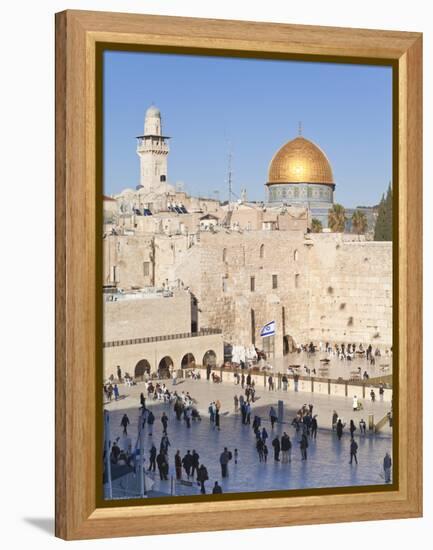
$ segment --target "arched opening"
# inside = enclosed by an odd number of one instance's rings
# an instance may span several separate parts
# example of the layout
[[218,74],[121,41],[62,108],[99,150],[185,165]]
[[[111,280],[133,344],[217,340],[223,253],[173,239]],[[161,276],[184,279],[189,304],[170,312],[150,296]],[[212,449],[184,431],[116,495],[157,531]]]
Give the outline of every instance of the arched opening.
[[262,260],[264,258],[264,254],[265,250],[264,244],[263,243],[260,247],[259,255]]
[[299,274],[295,274],[295,288],[299,288],[300,279],[300,275]]
[[297,262],[299,258],[299,253],[297,249],[294,252],[293,257],[295,262]]
[[216,354],[213,350],[209,350],[204,354],[202,362],[203,366],[208,367],[206,366],[216,367]]
[[146,359],[142,359],[136,364],[134,372],[134,378],[143,380],[145,375],[146,374],[150,374],[151,370],[151,368],[150,364]]
[[196,364],[195,363],[195,359],[193,354],[189,353],[188,353],[184,355],[181,362],[181,367],[182,369],[189,368],[195,368]]
[[222,255],[222,260],[224,263],[227,262],[227,249],[225,248],[223,248]]
[[292,336],[288,335],[284,335],[283,340],[283,354],[285,355],[294,351],[296,346]]
[[158,377],[162,379],[166,378],[170,378],[171,374],[170,370],[172,369],[173,365],[173,361],[170,356],[166,356],[160,360],[158,367]]

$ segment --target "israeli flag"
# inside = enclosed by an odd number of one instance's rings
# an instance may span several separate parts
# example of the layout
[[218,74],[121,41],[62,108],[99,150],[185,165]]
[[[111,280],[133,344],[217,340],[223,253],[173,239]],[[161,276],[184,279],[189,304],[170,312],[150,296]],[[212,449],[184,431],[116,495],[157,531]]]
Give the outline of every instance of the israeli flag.
[[276,329],[276,321],[272,321],[263,326],[261,330],[260,335],[262,338],[267,337],[275,335]]

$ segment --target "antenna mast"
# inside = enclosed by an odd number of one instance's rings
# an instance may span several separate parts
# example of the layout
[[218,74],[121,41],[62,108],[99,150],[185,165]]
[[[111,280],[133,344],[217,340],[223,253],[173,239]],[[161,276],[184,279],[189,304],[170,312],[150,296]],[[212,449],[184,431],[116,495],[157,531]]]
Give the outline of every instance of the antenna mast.
[[231,210],[232,194],[232,152],[230,143],[229,143],[228,164],[228,174],[227,178],[228,188],[228,198],[229,202],[228,207],[229,211]]

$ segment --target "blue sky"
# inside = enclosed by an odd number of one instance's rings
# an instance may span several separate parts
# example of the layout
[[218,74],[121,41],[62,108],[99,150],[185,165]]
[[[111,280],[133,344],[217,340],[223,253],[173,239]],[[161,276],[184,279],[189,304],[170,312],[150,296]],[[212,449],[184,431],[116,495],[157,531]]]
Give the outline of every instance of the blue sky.
[[348,207],[377,204],[392,177],[392,68],[306,62],[220,58],[125,52],[104,52],[104,193],[114,194],[126,187],[135,187],[139,182],[139,159],[135,151],[135,136],[143,134],[144,113],[152,103],[161,109],[164,135],[171,136],[168,170],[168,178],[171,183],[182,182],[190,194],[214,197],[217,190],[221,200],[227,199],[227,176],[228,150],[232,150],[233,191],[238,195],[244,186],[250,200],[263,200],[269,162],[276,151],[298,133],[298,122],[302,121],[303,135],[318,144],[326,153],[332,165],[336,187],[336,200]]

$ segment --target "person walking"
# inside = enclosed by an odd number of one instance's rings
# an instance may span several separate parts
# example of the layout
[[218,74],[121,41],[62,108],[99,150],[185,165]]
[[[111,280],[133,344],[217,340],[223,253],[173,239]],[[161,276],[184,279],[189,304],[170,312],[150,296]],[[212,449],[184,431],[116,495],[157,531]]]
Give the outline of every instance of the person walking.
[[246,406],[246,424],[250,425],[251,423],[251,406],[247,401]]
[[332,430],[334,431],[336,428],[337,423],[338,419],[338,414],[334,409],[332,416]]
[[167,436],[165,435],[163,435],[161,439],[160,446],[160,452],[161,450],[164,454],[168,454],[168,447],[172,445],[171,444]]
[[242,402],[240,409],[241,410],[242,424],[246,425],[246,409],[247,411],[246,403]]
[[301,459],[306,461],[307,460],[307,456],[308,440],[306,434],[302,434],[301,441],[300,440]]
[[119,390],[117,383],[115,385],[114,383],[113,391],[115,399],[116,402],[119,398],[120,397]]
[[157,455],[156,460],[158,467],[160,478],[160,480],[168,480],[168,464],[167,462],[165,453],[163,451],[159,451],[161,452]]
[[184,456],[182,460],[182,464],[188,478],[189,478],[191,474],[192,460],[192,456],[190,450],[187,450],[187,452]]
[[216,408],[215,415],[215,427],[219,432],[220,430],[220,415],[219,408]]
[[280,459],[279,457],[281,448],[280,441],[277,435],[273,440],[272,443],[272,445],[274,449],[274,460],[278,462]]
[[145,409],[145,397],[143,391],[140,395],[140,405],[142,409]]
[[214,404],[213,402],[209,404],[208,410],[210,417],[210,422],[213,423],[215,418],[215,411],[216,409]]
[[274,383],[272,375],[269,375],[268,380],[268,387],[269,391],[273,391],[274,389]]
[[177,480],[181,480],[182,476],[182,460],[180,454],[180,450],[177,450],[174,460],[175,460],[175,466],[176,478]]
[[352,405],[353,411],[357,411],[358,409],[358,399],[356,395],[354,395],[353,398]]
[[265,444],[268,437],[268,434],[265,427],[263,427],[262,429],[261,436],[262,441],[263,439],[264,444]]
[[352,464],[352,460],[355,459],[356,464],[358,464],[357,455],[358,445],[354,439],[352,437],[350,447],[350,462],[348,463]]
[[288,379],[286,375],[287,374],[283,374],[282,379],[281,379],[283,387],[283,391],[287,391],[288,385]]
[[205,482],[209,479],[207,470],[203,463],[201,464],[198,469],[197,476],[197,480],[200,485],[200,490],[201,494],[206,494],[205,486]]
[[262,462],[264,458],[263,453],[263,448],[264,444],[262,439],[258,439],[256,445],[257,453],[258,451],[259,462]]
[[284,432],[281,438],[281,447],[282,459],[282,463],[288,463],[289,455],[289,446],[291,445],[289,436],[288,436],[286,432]]
[[242,389],[244,389],[245,383],[245,376],[242,372],[241,379],[241,385]]
[[356,432],[356,427],[353,420],[350,420],[350,424],[349,428],[351,436],[351,439],[353,439],[354,435],[355,430]]
[[263,448],[263,452],[264,462],[267,463],[267,461],[268,453],[269,453],[267,445],[264,442]]
[[380,401],[383,401],[384,397],[384,386],[382,382],[379,387],[379,391]]
[[155,417],[153,413],[149,410],[147,417],[147,421],[149,429],[149,436],[152,436],[153,430],[153,426],[155,419]]
[[235,395],[234,398],[234,412],[237,413],[239,409],[239,399],[237,395]]
[[336,431],[338,439],[341,440],[341,438],[343,434],[343,430],[344,426],[340,418],[339,418],[336,425]]
[[218,483],[216,480],[212,491],[213,494],[221,494],[223,493],[222,488]]
[[187,428],[190,429],[191,425],[191,411],[189,406],[184,408],[184,419],[186,423]]
[[370,393],[371,400],[374,404],[375,400],[375,396],[376,398],[374,390],[372,389]]
[[156,466],[156,462],[157,450],[154,444],[152,444],[152,446],[150,450],[149,461],[149,466],[148,471],[152,471],[155,472]]
[[123,433],[126,437],[127,435],[127,428],[130,423],[129,419],[126,413],[122,417],[120,426],[123,427]]
[[316,439],[317,435],[318,424],[317,419],[317,415],[314,415],[314,416],[311,421],[311,436],[312,440],[313,438]]
[[360,422],[359,421],[360,433],[365,435],[366,431],[366,423],[364,419],[362,418]]
[[192,452],[191,471],[191,477],[194,477],[194,475],[197,471],[198,473],[199,461],[199,455],[194,448]]
[[224,447],[224,451],[221,453],[219,461],[220,461],[221,469],[221,474],[223,478],[227,477],[228,475],[228,464],[230,459],[230,455],[228,451],[227,447]]
[[123,381],[122,380],[122,372],[120,366],[121,365],[117,365],[117,377],[119,382]]
[[269,413],[270,420],[271,424],[271,428],[273,431],[274,427],[274,426],[277,421],[277,417],[276,412],[273,406],[271,406]]
[[384,473],[385,483],[390,483],[391,481],[391,476],[392,460],[388,452],[387,452],[384,458],[383,465]]
[[163,412],[161,418],[161,422],[163,426],[163,434],[167,435],[167,432],[168,418],[165,412]]

